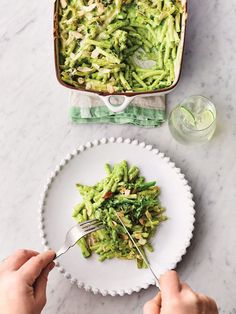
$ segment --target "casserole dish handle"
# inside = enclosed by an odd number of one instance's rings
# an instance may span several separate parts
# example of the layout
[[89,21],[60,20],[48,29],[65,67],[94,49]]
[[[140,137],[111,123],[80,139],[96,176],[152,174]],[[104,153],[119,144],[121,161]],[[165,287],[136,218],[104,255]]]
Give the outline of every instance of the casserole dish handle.
[[136,96],[120,96],[124,99],[123,102],[119,105],[113,105],[111,102],[111,97],[113,97],[113,95],[106,96],[98,95],[99,97],[108,108],[110,110],[115,113],[122,112],[130,103],[135,97]]

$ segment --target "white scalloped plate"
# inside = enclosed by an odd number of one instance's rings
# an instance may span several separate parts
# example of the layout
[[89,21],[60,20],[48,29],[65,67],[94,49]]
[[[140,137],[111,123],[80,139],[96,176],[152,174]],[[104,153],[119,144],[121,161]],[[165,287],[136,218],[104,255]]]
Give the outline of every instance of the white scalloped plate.
[[[93,184],[104,177],[104,165],[107,161],[112,164],[126,159],[129,164],[137,165],[147,180],[156,180],[161,189],[161,204],[166,207],[169,219],[161,225],[152,241],[155,251],[149,254],[148,257],[156,273],[161,274],[168,269],[174,269],[185,253],[191,239],[194,226],[194,204],[190,187],[180,171],[164,154],[144,143],[139,144],[137,140],[109,138],[95,141],[80,147],[61,162],[59,166],[49,179],[40,206],[40,228],[44,246],[55,250],[59,249],[69,228],[75,223],[71,215],[73,206],[82,199],[74,185],[78,182],[86,184]],[[79,247],[75,247],[59,259],[58,268],[71,282],[95,293],[118,295],[130,294],[155,283],[149,270],[137,270],[135,261],[128,261],[113,259],[100,263],[95,255],[87,259],[82,258]]]

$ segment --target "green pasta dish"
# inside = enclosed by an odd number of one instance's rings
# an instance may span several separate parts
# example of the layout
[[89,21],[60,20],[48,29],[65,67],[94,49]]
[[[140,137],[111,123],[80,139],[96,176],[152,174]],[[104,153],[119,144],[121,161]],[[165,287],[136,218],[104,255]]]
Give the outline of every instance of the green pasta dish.
[[111,93],[131,91],[133,92],[152,91],[171,86],[175,79],[175,67],[179,60],[180,49],[179,49],[183,8],[180,0],[60,0],[59,15],[59,44],[60,58],[59,58],[61,78],[65,83],[78,88]]
[[105,228],[97,231],[78,241],[78,245],[80,246],[83,256],[87,258],[94,252],[99,255],[99,260],[103,261],[107,259],[117,258],[131,260],[136,260],[138,268],[146,268],[146,264],[129,238],[119,219],[120,218],[144,255],[146,250],[152,252],[153,248],[150,241],[160,223],[168,218],[164,215],[165,210],[161,205],[159,199],[160,190],[155,181],[151,182],[146,182],[144,177],[140,175],[139,169],[135,166],[129,167],[126,161],[122,161],[112,167],[108,164],[105,165],[106,177],[93,186],[88,186],[77,183],[77,187],[80,193],[83,198],[82,202],[74,207],[73,216],[78,223],[95,218],[99,220],[103,223]]

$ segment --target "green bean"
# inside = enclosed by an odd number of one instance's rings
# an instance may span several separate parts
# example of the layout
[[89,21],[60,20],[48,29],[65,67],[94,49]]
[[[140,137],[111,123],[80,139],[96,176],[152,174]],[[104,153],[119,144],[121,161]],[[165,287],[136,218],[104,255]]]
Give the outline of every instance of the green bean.
[[129,174],[129,181],[133,181],[138,175],[139,173],[139,169],[136,167],[132,167],[134,168],[131,168],[128,174]]
[[146,73],[140,74],[140,78],[143,80],[149,77],[152,77],[157,75],[161,75],[165,74],[163,70],[155,70],[151,71],[147,71]]
[[138,75],[134,72],[132,72],[132,75],[134,78],[142,87],[147,88],[147,86]]
[[86,258],[90,256],[91,254],[91,252],[89,248],[88,247],[86,240],[83,238],[81,239],[77,242],[81,249],[81,251],[84,257]]
[[175,17],[175,27],[177,32],[180,32],[181,28],[180,27],[180,18],[181,16],[179,12],[178,12]]
[[105,165],[105,171],[108,176],[111,175],[112,171],[111,167],[107,162]]
[[85,203],[83,202],[81,203],[76,205],[74,208],[72,216],[75,217],[78,215],[85,206]]
[[123,166],[124,178],[124,182],[128,182],[128,165],[126,161],[122,161],[121,164]]
[[122,72],[120,72],[120,77],[119,75],[121,83],[126,90],[131,90],[131,88],[129,84],[125,78]]
[[156,181],[151,181],[153,182],[147,182],[143,184],[140,185],[138,189],[140,191],[145,190],[156,185]]

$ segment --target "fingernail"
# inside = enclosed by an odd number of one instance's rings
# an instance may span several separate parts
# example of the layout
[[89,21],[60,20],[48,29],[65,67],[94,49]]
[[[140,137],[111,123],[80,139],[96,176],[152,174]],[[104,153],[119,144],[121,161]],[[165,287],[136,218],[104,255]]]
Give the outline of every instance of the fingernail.
[[50,249],[51,250],[46,251],[51,255],[51,259],[54,260],[56,256],[56,255],[55,251],[54,251]]
[[50,271],[55,267],[55,263],[53,262],[49,264],[49,271]]

